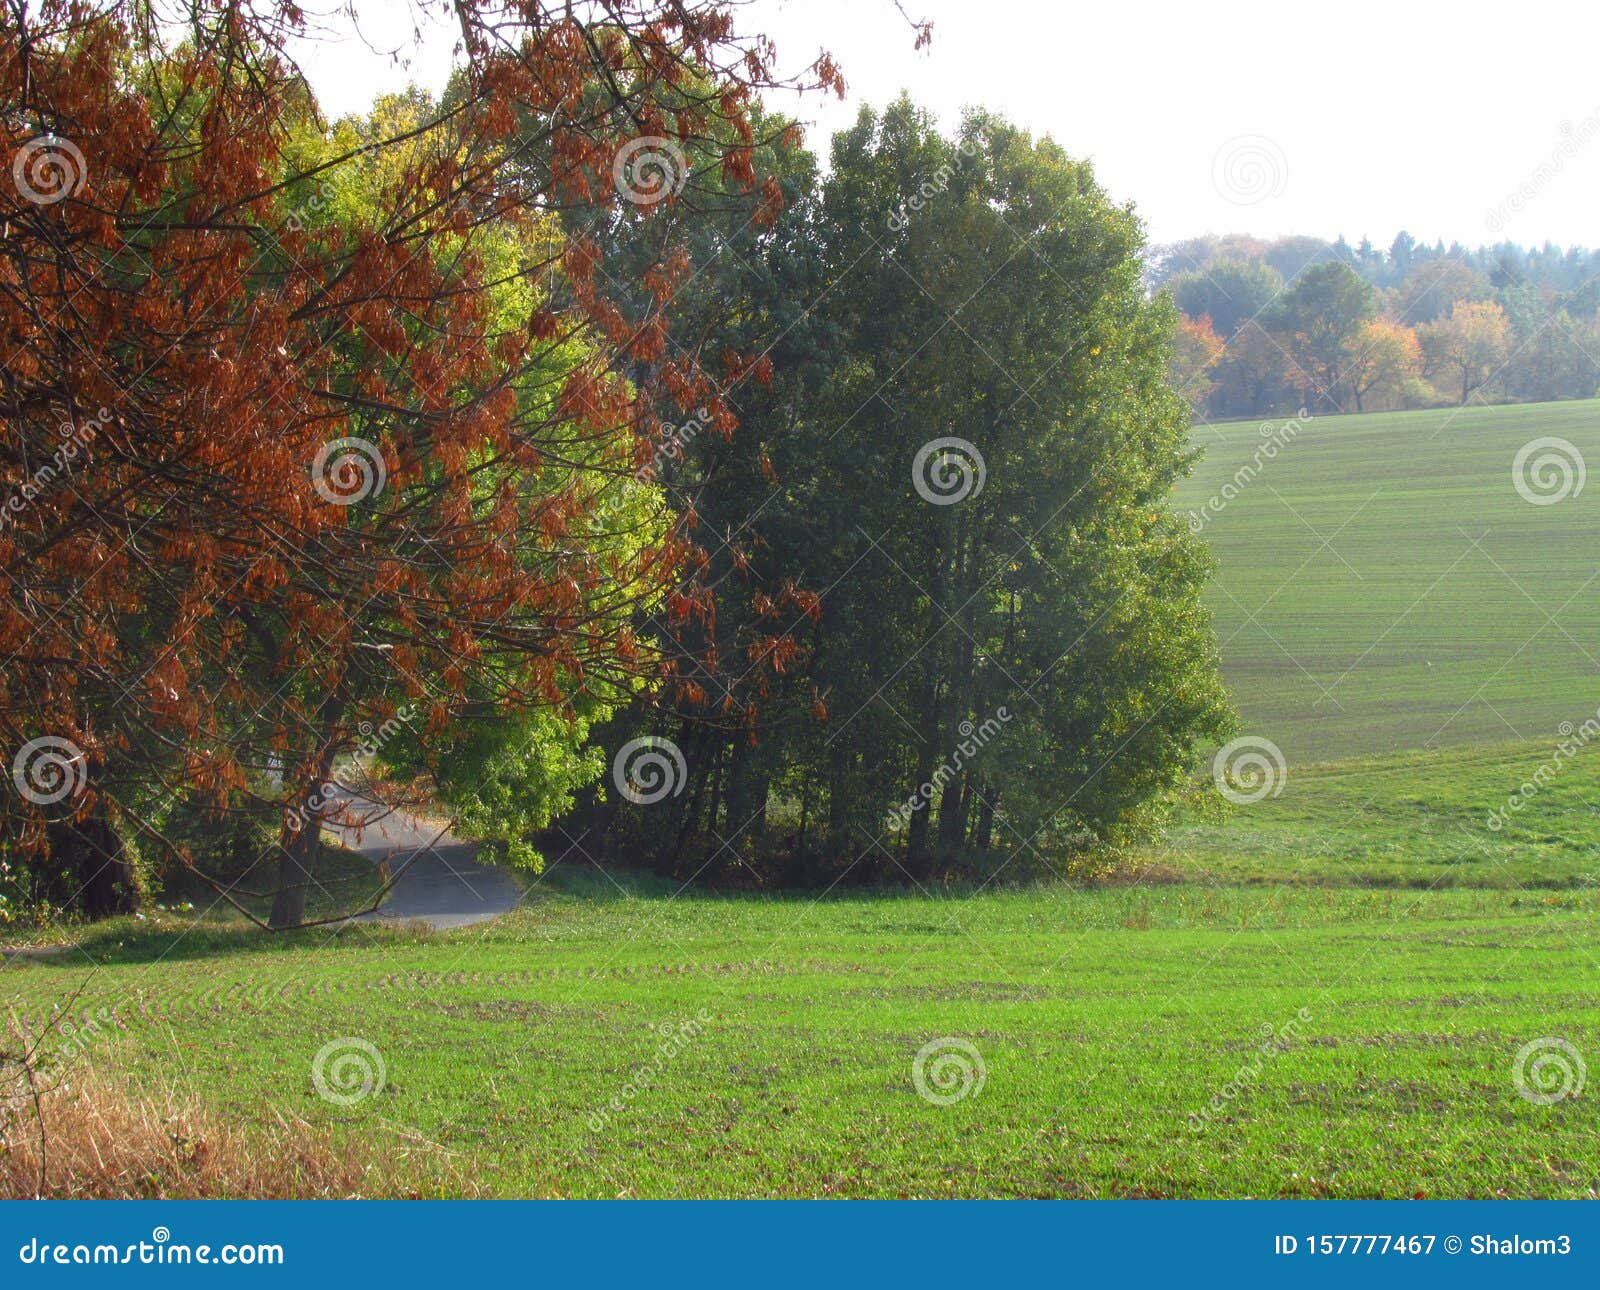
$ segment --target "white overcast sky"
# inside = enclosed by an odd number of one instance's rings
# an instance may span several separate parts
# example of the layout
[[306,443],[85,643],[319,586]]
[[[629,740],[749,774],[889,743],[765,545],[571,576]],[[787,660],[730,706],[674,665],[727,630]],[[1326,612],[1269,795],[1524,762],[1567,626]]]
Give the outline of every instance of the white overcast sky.
[[[1367,237],[1384,247],[1402,226],[1422,241],[1557,243],[1600,247],[1600,81],[1594,61],[1600,14],[1589,1],[1521,0],[1516,5],[1359,0],[1335,6],[1251,2],[1074,4],[1067,0],[902,0],[907,13],[934,21],[934,42],[919,53],[893,0],[756,0],[743,9],[743,26],[774,37],[784,66],[799,69],[826,47],[840,63],[850,89],[845,103],[808,97],[798,107],[813,148],[825,154],[828,133],[853,119],[860,103],[881,106],[903,89],[952,125],[965,105],[982,104],[1092,160],[1101,181],[1118,200],[1134,202],[1157,242],[1208,232]],[[339,21],[340,39],[298,51],[328,114],[359,110],[378,92],[412,79],[437,89],[447,76],[452,36],[435,27],[408,66],[397,68],[382,49],[410,43],[411,20],[404,0],[361,4],[363,41]],[[1526,194],[1516,210],[1503,205],[1521,187]]]

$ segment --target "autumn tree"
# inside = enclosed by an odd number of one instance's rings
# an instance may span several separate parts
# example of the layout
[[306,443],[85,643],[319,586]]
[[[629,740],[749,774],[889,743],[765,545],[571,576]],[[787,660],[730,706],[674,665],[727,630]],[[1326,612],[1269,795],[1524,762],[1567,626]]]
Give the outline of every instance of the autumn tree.
[[1173,386],[1197,410],[1203,407],[1215,384],[1212,375],[1213,368],[1224,352],[1224,342],[1213,328],[1209,317],[1179,318],[1173,340],[1172,354],[1169,364],[1169,378]]
[[[0,476],[22,504],[0,534],[9,593],[0,604],[0,722],[13,756],[0,833],[74,904],[98,914],[134,899],[124,842],[180,864],[191,861],[161,828],[174,801],[264,806],[283,817],[275,926],[301,921],[323,782],[377,730],[400,718],[423,763],[433,765],[465,718],[535,712],[574,715],[586,696],[651,675],[661,661],[633,629],[641,606],[689,619],[706,603],[681,580],[693,543],[678,525],[639,541],[592,511],[598,481],[633,472],[684,409],[724,407],[693,351],[669,350],[663,312],[680,280],[669,257],[628,271],[655,309],[622,313],[597,243],[552,223],[552,213],[577,206],[685,211],[675,181],[650,163],[708,146],[726,182],[759,191],[747,114],[757,92],[776,81],[770,44],[741,36],[723,5],[620,0],[596,6],[423,4],[460,28],[460,68],[452,96],[351,133],[321,128],[313,98],[283,50],[305,21],[287,0],[213,6],[196,0],[175,24],[154,24],[133,0],[97,8],[54,0],[12,8],[0,36],[0,91],[15,182],[0,197]],[[533,176],[523,166],[531,121],[546,166]],[[70,472],[42,473],[71,442]],[[837,82],[825,58],[807,79]]]
[[1285,406],[1291,392],[1297,397],[1302,381],[1291,378],[1294,365],[1286,349],[1286,339],[1273,335],[1258,321],[1244,324],[1229,342],[1212,370],[1213,388],[1210,408],[1219,415],[1264,415]]
[[1445,388],[1458,393],[1461,405],[1500,374],[1511,351],[1511,330],[1503,308],[1491,301],[1465,301],[1457,304],[1446,318],[1418,329],[1426,370],[1430,378]]
[[1368,400],[1379,401],[1401,407],[1421,376],[1422,360],[1420,345],[1414,330],[1389,320],[1369,320],[1348,341],[1344,375],[1358,411],[1363,411]]

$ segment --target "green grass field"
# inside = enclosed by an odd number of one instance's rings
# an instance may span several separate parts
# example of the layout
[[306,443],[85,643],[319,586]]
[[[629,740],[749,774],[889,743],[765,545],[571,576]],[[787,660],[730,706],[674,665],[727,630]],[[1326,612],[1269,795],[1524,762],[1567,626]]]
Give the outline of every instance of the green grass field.
[[[1600,401],[1311,418],[1219,511],[1206,513],[1203,531],[1220,564],[1211,599],[1223,645],[1224,673],[1247,730],[1277,742],[1292,765],[1394,750],[1524,739],[1553,741],[1560,722],[1582,724],[1600,704],[1600,485],[1553,505],[1531,505],[1513,487],[1512,468],[1519,447],[1538,437],[1563,437],[1600,468]],[[1256,422],[1196,428],[1204,459],[1174,497],[1180,511],[1200,511],[1267,441]]]
[[[1600,743],[1563,760],[1556,774],[1541,776],[1541,768],[1551,764],[1557,741],[1404,752],[1287,770],[1280,795],[1225,812],[1217,819],[1191,817],[1167,831],[1160,844],[1139,850],[1135,863],[1157,876],[1212,882],[1280,883],[1422,888],[1463,887],[1548,890],[1600,887]],[[1536,788],[1513,813],[1507,803],[1526,783]],[[1505,812],[1498,828],[1489,822],[1496,806]]]
[[[280,1106],[393,1150],[438,1150],[494,1193],[549,1195],[1153,1196],[1588,1195],[1600,1179],[1591,1095],[1539,1106],[1518,1096],[1512,1070],[1521,1044],[1554,1035],[1592,1053],[1598,1041],[1592,955],[1600,918],[1593,895],[1192,886],[773,900],[680,897],[556,871],[525,910],[476,932],[417,937],[359,929],[287,940],[199,931],[173,944],[173,927],[105,929],[87,948],[107,955],[80,1006],[111,1008],[126,1026],[94,1044],[88,1059],[182,1088],[247,1122]],[[346,1036],[373,1042],[386,1068],[384,1088],[345,1108],[314,1094],[312,1063],[322,1046]],[[912,1072],[919,1049],[946,1037],[972,1045],[951,1059],[985,1071],[982,1086],[949,1106],[919,1097]],[[86,974],[82,959],[7,967],[12,994],[43,1009]]]
[[[1561,721],[1578,726],[1600,706],[1600,503],[1587,492],[1554,506],[1530,506],[1511,487],[1511,458],[1527,439],[1560,435],[1600,460],[1600,404],[1316,420],[1205,528],[1221,560],[1216,602],[1228,677],[1250,731],[1281,744],[1289,765],[1280,793],[1250,805],[1193,812],[1106,885],[755,898],[711,896],[567,861],[532,886],[526,907],[493,924],[446,934],[352,926],[275,939],[234,924],[162,914],[75,930],[65,953],[5,965],[5,998],[37,1027],[88,976],[75,1015],[116,1017],[76,1060],[170,1087],[248,1122],[284,1106],[353,1140],[432,1156],[469,1187],[500,1195],[1161,1196],[1594,1196],[1600,1186],[1594,1083],[1580,1089],[1576,1061],[1600,1062],[1600,747],[1556,757]],[[371,1043],[383,1063],[382,1087],[346,1106],[317,1094],[316,1055],[350,1038]],[[1192,508],[1230,478],[1261,436],[1255,424],[1202,430],[1209,458],[1179,501]],[[1566,1064],[1570,1097],[1539,1100],[1538,1055]],[[1524,804],[1497,829],[1488,820],[1516,794]]]

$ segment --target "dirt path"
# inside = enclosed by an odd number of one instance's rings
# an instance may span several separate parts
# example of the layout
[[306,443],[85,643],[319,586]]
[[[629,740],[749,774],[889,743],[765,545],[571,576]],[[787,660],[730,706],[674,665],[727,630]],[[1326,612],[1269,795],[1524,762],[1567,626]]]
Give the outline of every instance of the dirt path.
[[478,862],[478,845],[451,834],[439,824],[431,824],[402,811],[393,811],[369,799],[351,796],[353,818],[363,822],[332,829],[344,845],[370,858],[375,864],[386,860],[393,873],[415,855],[379,910],[361,919],[388,922],[419,921],[438,929],[460,927],[486,921],[512,909],[521,901],[523,890],[501,869]]

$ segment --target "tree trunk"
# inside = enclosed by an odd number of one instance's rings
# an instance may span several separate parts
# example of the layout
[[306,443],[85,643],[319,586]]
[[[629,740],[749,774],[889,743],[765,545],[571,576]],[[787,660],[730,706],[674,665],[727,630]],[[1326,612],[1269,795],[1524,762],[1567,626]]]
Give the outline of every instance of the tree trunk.
[[665,800],[679,813],[676,833],[669,833],[670,826],[662,829],[656,853],[656,868],[666,873],[676,873],[694,832],[703,794],[707,791],[708,760],[703,754],[709,740],[704,728],[683,719],[680,723],[676,742],[685,759],[688,787],[682,801],[675,793]]
[[709,802],[703,833],[708,838],[722,834],[721,822],[725,795],[727,756],[727,746],[719,740],[713,756]]
[[292,828],[287,817],[281,831],[277,889],[269,919],[269,926],[275,929],[291,928],[303,924],[307,891],[312,880],[320,842],[320,808],[312,810],[310,803],[321,798],[324,786],[330,780],[337,752],[336,733],[347,701],[340,690],[330,700],[323,714],[323,732],[314,767],[316,774],[313,782],[303,788],[295,805],[300,827]]
[[932,856],[929,837],[932,805],[932,789],[924,795],[922,786],[930,785],[935,766],[935,751],[938,727],[937,693],[935,681],[931,678],[920,687],[917,695],[919,738],[914,776],[909,797],[915,800],[916,806],[908,821],[906,868],[913,880],[932,875]]
[[314,819],[309,819],[297,830],[291,830],[286,823],[281,838],[277,888],[268,923],[274,929],[292,928],[304,922],[307,893],[312,880],[320,837],[320,824]]
[[979,853],[987,852],[990,848],[994,813],[997,794],[986,784],[980,792],[980,809],[975,831],[974,846]]
[[91,920],[136,912],[139,904],[137,879],[122,839],[108,819],[103,802],[98,802],[85,819],[52,826],[51,850],[60,859],[73,887],[68,906]]
[[940,855],[951,856],[960,851],[966,833],[966,815],[964,807],[966,775],[951,775],[946,782],[940,797],[938,839]]
[[831,761],[829,769],[828,799],[826,833],[824,844],[838,853],[844,850],[848,835],[851,778],[854,757],[846,747],[841,747]]
[[755,846],[764,841],[766,808],[770,784],[770,770],[760,750],[744,739],[736,739],[730,750],[725,795],[727,822],[730,841],[738,831]]

